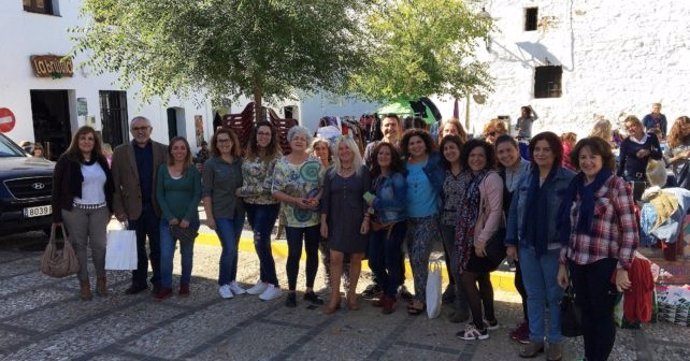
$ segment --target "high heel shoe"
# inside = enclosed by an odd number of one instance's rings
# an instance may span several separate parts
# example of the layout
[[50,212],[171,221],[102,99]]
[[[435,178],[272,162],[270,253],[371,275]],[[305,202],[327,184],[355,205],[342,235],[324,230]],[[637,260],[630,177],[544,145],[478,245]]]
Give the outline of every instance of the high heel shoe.
[[329,315],[334,313],[340,309],[341,307],[341,301],[339,298],[335,303],[332,299],[325,308],[323,312],[324,314]]

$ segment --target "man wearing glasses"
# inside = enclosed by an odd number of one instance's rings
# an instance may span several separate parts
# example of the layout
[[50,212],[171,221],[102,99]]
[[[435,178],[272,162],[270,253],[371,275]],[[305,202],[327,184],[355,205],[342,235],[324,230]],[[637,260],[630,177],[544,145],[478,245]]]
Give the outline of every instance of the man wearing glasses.
[[[142,116],[137,116],[130,122],[130,129],[133,139],[131,143],[119,145],[113,152],[112,161],[112,170],[115,189],[113,206],[116,218],[122,222],[128,221],[128,229],[136,231],[138,259],[138,268],[132,272],[132,284],[124,293],[129,294],[135,294],[148,289],[147,276],[149,258],[150,258],[153,274],[151,278],[154,293],[158,291],[160,284],[160,235],[159,231],[160,209],[155,199],[155,186],[158,167],[167,161],[167,146],[150,139],[152,128],[149,120]],[[146,239],[148,235],[150,254],[146,254]]]

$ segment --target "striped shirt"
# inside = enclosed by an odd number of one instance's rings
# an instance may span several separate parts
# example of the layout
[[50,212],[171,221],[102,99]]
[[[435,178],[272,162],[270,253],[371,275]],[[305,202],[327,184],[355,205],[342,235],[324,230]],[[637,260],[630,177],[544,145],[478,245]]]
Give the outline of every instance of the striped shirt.
[[618,267],[628,269],[633,259],[633,254],[639,243],[639,228],[635,213],[634,202],[630,186],[620,177],[612,175],[595,194],[595,203],[591,234],[579,234],[576,230],[579,215],[580,201],[578,196],[571,209],[570,214],[572,229],[569,239],[568,245],[563,247],[561,251],[561,260],[569,259],[576,264],[581,265],[590,264],[605,258],[618,258]]

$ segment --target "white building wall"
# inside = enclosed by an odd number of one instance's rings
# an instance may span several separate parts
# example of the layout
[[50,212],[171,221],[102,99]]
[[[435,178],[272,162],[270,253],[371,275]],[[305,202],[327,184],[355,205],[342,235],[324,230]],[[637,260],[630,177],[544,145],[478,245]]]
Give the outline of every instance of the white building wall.
[[185,134],[190,141],[192,148],[195,148],[194,136],[195,132],[194,115],[203,115],[205,136],[207,140],[211,137],[213,115],[210,103],[206,101],[199,105],[190,100],[172,99],[166,104],[159,100],[153,100],[149,104],[141,102],[136,96],[137,88],[121,89],[113,74],[98,75],[92,70],[80,71],[78,66],[85,59],[82,54],[74,60],[75,69],[73,78],[65,77],[60,79],[40,78],[34,76],[29,59],[30,55],[67,55],[73,45],[67,30],[80,24],[79,11],[82,0],[52,0],[59,4],[59,16],[44,15],[24,11],[22,0],[1,0],[0,5],[0,73],[0,107],[11,108],[17,119],[17,125],[6,135],[18,142],[24,140],[34,141],[30,94],[30,90],[60,89],[70,91],[71,127],[73,131],[86,123],[86,117],[76,117],[76,98],[86,98],[88,103],[88,115],[95,119],[94,127],[101,130],[101,112],[99,100],[99,90],[127,90],[128,119],[141,114],[150,119],[154,128],[152,138],[163,143],[168,144],[167,107],[177,107],[185,109],[184,129],[178,129],[178,133]]
[[[690,2],[665,0],[651,2],[642,0],[614,1],[580,0],[493,0],[484,2],[486,10],[495,21],[497,30],[493,34],[489,53],[480,46],[479,57],[490,63],[490,72],[495,78],[495,91],[487,96],[487,100],[482,106],[471,100],[470,119],[476,132],[480,132],[484,123],[498,115],[510,115],[514,123],[520,112],[520,106],[531,104],[541,118],[533,125],[533,134],[547,129],[556,132],[573,131],[584,137],[590,131],[595,115],[603,115],[614,123],[615,128],[621,113],[636,115],[640,118],[650,112],[652,102],[661,102],[670,124],[679,116],[690,114],[690,93],[687,89],[690,75]],[[535,66],[547,65],[546,58],[552,65],[563,65],[562,96],[558,98],[535,99],[533,95]],[[549,25],[530,32],[524,32],[524,10],[528,7],[538,7],[539,20]],[[447,100],[438,102],[445,118],[451,116],[454,102]],[[464,99],[460,99],[460,116],[464,123]]]

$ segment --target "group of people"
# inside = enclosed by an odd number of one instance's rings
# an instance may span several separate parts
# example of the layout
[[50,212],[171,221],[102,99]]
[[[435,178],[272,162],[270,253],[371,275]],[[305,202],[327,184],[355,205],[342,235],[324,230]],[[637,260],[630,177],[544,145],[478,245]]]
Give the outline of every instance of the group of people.
[[[510,335],[525,345],[519,355],[528,359],[546,350],[548,360],[561,360],[562,348],[559,304],[565,288],[572,285],[582,312],[586,360],[606,360],[616,339],[612,314],[617,293],[632,286],[627,272],[640,239],[629,177],[637,178],[638,159],[661,157],[659,142],[645,132],[636,117],[625,120],[632,139],[621,146],[621,167],[617,167],[610,140],[594,135],[575,142],[572,136],[544,132],[531,136],[531,124],[537,116],[526,106],[519,139],[492,130],[484,139],[469,139],[461,123],[453,118],[441,123],[436,141],[426,129],[411,128],[404,131],[398,115],[390,114],[381,120],[382,139],[368,143],[363,155],[355,141],[346,135],[333,140],[313,139],[310,131],[297,125],[286,133],[291,152],[282,156],[276,129],[267,121],[255,123],[245,150],[231,129],[218,128],[209,143],[210,156],[200,172],[194,165],[189,143],[182,137],[173,138],[167,146],[151,140],[152,124],[142,116],[131,120],[132,142],[115,148],[110,167],[101,150],[102,145],[93,127],[81,127],[56,165],[53,200],[54,222],[66,225],[81,265],[78,275],[81,300],[92,299],[86,264],[86,246],[90,247],[96,271],[96,295],[108,295],[104,268],[106,226],[112,215],[137,233],[138,265],[126,294],[134,294],[147,290],[152,282],[154,298],[160,301],[173,295],[172,261],[176,242],[180,241],[181,271],[178,295],[190,294],[194,239],[200,226],[197,207],[202,201],[208,226],[218,234],[222,248],[219,262],[218,293],[224,299],[247,293],[269,302],[287,292],[284,305],[296,308],[299,262],[304,248],[306,255],[306,282],[302,300],[323,307],[325,315],[341,309],[341,280],[345,278],[345,307],[352,311],[361,308],[356,291],[363,258],[368,257],[376,285],[383,291],[373,303],[388,315],[396,310],[399,286],[403,285],[405,252],[410,260],[415,294],[404,307],[411,316],[424,313],[429,260],[435,241],[443,245],[455,310],[450,321],[470,323],[456,335],[466,341],[485,340],[497,326],[490,275],[506,257],[516,264],[516,286],[522,297],[524,321]],[[258,282],[247,290],[237,282],[238,240],[246,219],[252,230],[261,273]],[[288,254],[286,265],[287,289],[281,288],[271,250],[271,232],[280,213],[285,219]],[[690,147],[690,118],[680,117],[667,138],[677,156],[687,160]],[[313,291],[321,250],[331,286],[327,301]],[[527,144],[524,158],[518,140]],[[149,260],[154,271],[147,281]],[[501,127],[501,120],[494,120],[493,128]]]

